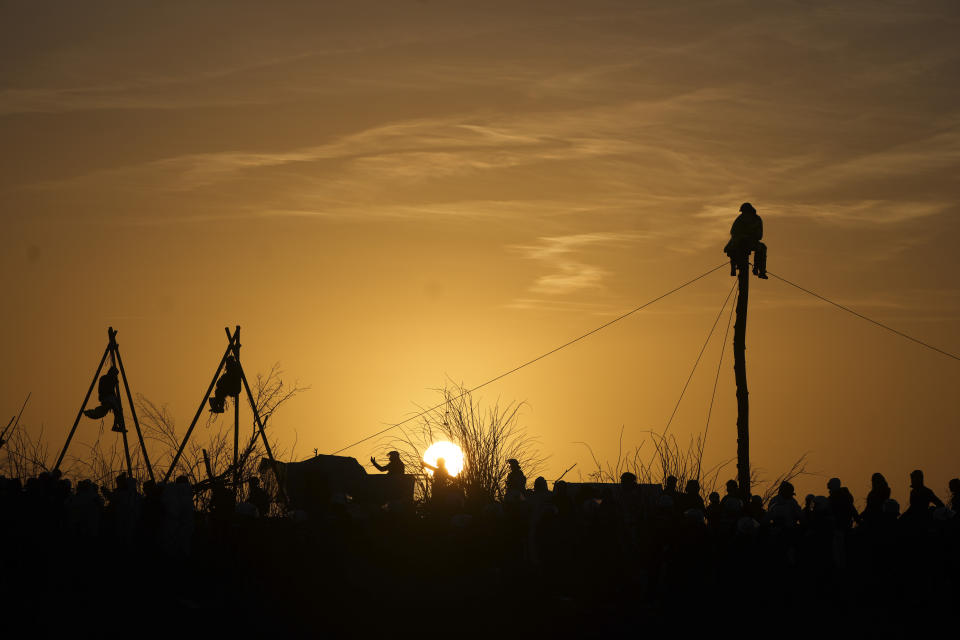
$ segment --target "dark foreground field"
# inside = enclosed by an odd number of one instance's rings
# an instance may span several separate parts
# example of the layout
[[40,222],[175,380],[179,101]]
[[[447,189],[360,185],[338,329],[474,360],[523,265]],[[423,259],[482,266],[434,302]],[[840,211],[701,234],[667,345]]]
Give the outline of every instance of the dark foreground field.
[[539,513],[533,503],[491,507],[474,514],[366,511],[342,505],[296,519],[193,515],[193,531],[179,540],[168,519],[152,531],[143,510],[131,529],[107,509],[96,532],[78,530],[65,511],[52,508],[6,513],[3,526],[2,600],[7,628],[23,625],[32,636],[220,637],[228,633],[312,637],[480,636],[485,635],[583,637],[655,632],[685,635],[696,633],[866,633],[933,628],[938,622],[955,625],[958,588],[958,521],[930,517],[914,524],[894,519],[839,532],[830,520],[801,523],[787,531],[768,523],[756,527],[741,517],[709,523],[667,511],[635,520],[609,505],[593,502]]

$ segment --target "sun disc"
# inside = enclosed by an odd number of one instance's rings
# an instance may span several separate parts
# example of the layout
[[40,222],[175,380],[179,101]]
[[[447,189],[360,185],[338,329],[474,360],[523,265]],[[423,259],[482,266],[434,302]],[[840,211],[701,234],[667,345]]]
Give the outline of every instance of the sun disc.
[[[426,463],[435,466],[440,458],[444,459],[448,473],[452,476],[457,476],[463,468],[464,464],[464,458],[462,450],[454,443],[447,441],[440,441],[432,444],[426,451],[423,458]],[[432,476],[434,471],[427,469],[427,473]]]

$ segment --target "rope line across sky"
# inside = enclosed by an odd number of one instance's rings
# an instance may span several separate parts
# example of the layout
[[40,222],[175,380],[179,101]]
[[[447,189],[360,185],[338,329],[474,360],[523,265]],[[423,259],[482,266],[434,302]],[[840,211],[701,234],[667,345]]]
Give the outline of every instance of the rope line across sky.
[[[601,325],[542,354],[465,391],[453,398],[421,411],[399,422],[395,423],[335,451],[331,455],[336,455],[419,418],[446,405],[452,400],[457,400],[523,369],[597,333],[706,277],[719,269],[728,265],[728,260],[724,262]],[[774,273],[767,270],[768,275],[835,307],[935,352],[958,361],[960,357],[891,327]],[[679,406],[689,381],[689,377],[676,405]],[[716,327],[716,321],[707,338],[708,343]],[[705,344],[694,366],[695,370],[705,348]],[[729,299],[729,293],[721,309],[721,314]],[[670,427],[671,417],[664,431]]]

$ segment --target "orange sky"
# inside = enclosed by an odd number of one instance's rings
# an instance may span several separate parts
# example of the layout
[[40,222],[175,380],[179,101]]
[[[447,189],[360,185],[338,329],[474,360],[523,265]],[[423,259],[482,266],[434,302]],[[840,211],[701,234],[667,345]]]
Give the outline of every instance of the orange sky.
[[[354,2],[336,9],[321,3],[37,2],[0,4],[0,214],[3,218],[0,416],[15,413],[28,390],[34,393],[23,421],[60,449],[104,345],[107,325],[116,327],[133,390],[168,406],[184,429],[224,348],[223,326],[243,325],[245,367],[251,374],[279,361],[289,377],[312,387],[277,415],[277,437],[288,446],[296,439],[298,455],[335,450],[431,402],[448,376],[474,385],[569,339],[723,261],[721,250],[739,203],[749,199],[764,218],[771,270],[950,351],[960,352],[957,238],[960,110],[956,38],[960,16],[956,2],[695,2]],[[937,492],[960,473],[959,365],[770,280],[752,286],[748,343],[753,463],[772,477],[805,451],[817,475],[799,482],[802,494],[838,474],[862,500],[872,471],[883,471],[902,499],[909,470],[920,466]],[[629,447],[641,443],[645,429],[662,429],[731,281],[722,271],[634,317],[482,391],[482,398],[528,401],[523,420],[550,456],[546,476],[554,477],[575,462],[588,471],[587,440],[602,458],[614,457],[621,425]],[[703,428],[720,345],[714,341],[671,428],[683,439]],[[733,371],[724,363],[710,435],[708,462],[735,456]],[[95,438],[94,422],[84,421],[78,442]],[[350,452],[363,461],[379,449],[365,444]]]

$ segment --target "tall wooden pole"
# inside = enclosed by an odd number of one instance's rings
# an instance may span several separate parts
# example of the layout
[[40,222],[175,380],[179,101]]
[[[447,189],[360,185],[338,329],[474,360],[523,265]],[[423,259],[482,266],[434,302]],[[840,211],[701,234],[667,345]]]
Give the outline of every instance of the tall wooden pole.
[[[239,500],[241,491],[240,482],[241,476],[238,464],[239,450],[239,394],[233,397],[234,405],[234,426],[232,463],[233,467],[233,488],[235,501]],[[239,336],[240,326],[237,325],[231,340],[234,345],[234,354],[239,367],[240,347],[240,341]],[[227,331],[228,338],[231,338],[229,331]]]
[[750,269],[747,258],[749,254],[745,254],[738,262],[738,293],[733,343],[737,406],[737,464],[739,489],[745,500],[749,500],[750,494],[749,431],[749,406],[745,357],[745,344],[748,304]]

